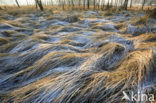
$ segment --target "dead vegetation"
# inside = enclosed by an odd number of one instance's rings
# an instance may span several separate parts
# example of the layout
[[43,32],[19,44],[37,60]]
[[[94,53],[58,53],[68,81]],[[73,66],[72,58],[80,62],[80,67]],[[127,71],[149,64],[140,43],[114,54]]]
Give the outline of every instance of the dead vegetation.
[[21,16],[22,15],[32,13],[37,11],[31,6],[27,6],[20,8],[20,9],[16,7],[9,6],[5,8],[6,9],[1,10],[0,15],[8,14],[14,16]]
[[137,18],[139,19],[135,19],[137,20],[133,22],[135,22],[134,25],[146,25],[148,20],[149,20],[149,17],[148,16],[144,16],[142,17]]
[[[92,11],[70,12],[68,11],[64,13],[57,11],[53,11],[55,14],[51,14],[47,11],[34,13],[32,9],[32,11],[17,14],[12,12],[8,15],[12,15],[19,21],[15,22],[8,20],[2,21],[18,28],[18,30],[3,30],[1,27],[0,38],[0,78],[0,89],[0,99],[3,103],[16,102],[20,103],[24,102],[43,103],[49,102],[56,103],[72,103],[70,102],[79,103],[112,103],[116,102],[121,103],[121,102],[128,103],[128,101],[124,101],[121,99],[123,95],[121,91],[133,91],[137,93],[139,89],[141,92],[148,93],[156,93],[155,89],[155,73],[154,67],[156,69],[156,38],[155,33],[140,33],[136,36],[136,32],[129,34],[126,32],[120,32],[120,29],[127,28],[128,23],[132,23],[135,27],[141,28],[148,24],[153,14],[150,13],[151,17],[143,16],[135,20],[133,19],[134,13],[132,13],[132,17],[124,11],[117,14],[115,10],[110,12],[106,11],[102,12]],[[27,29],[32,29],[35,31],[30,34],[27,33]],[[28,18],[21,20],[20,16],[22,17],[26,16]],[[23,29],[23,25],[27,27],[25,31]],[[148,84],[151,79],[152,83]],[[150,73],[153,76],[149,76]]]
[[149,19],[154,18],[156,18],[155,16],[156,14],[156,9],[151,9],[153,10],[147,10],[145,15],[135,19],[134,24],[135,25],[146,25],[147,24]]
[[156,8],[154,8],[154,9],[146,11],[147,13],[147,15],[148,17],[156,19]]

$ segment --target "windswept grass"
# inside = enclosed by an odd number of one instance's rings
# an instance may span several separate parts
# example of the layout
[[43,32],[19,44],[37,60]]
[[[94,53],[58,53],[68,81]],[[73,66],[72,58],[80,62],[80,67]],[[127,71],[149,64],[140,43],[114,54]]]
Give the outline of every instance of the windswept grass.
[[149,17],[146,15],[142,17],[140,17],[134,21],[134,25],[146,25],[148,20],[149,20]]
[[[4,22],[19,28],[14,30],[1,29],[0,34],[0,60],[0,89],[0,101],[3,103],[10,103],[14,102],[21,103],[91,103],[128,103],[128,101],[122,99],[123,95],[122,91],[132,91],[135,93],[140,92],[147,93],[156,93],[155,89],[156,87],[155,83],[156,79],[155,75],[156,61],[156,38],[155,33],[143,32],[137,35],[133,36],[133,34],[127,34],[127,32],[121,32],[120,30],[127,28],[128,23],[132,23],[131,28],[136,30],[145,26],[151,18],[146,15],[134,20],[133,19],[137,14],[128,12],[123,11],[115,15],[117,10],[103,11],[98,12],[96,11],[81,11],[81,13],[74,11],[75,12],[68,11],[64,12],[57,10],[50,14],[51,11],[37,12],[33,12],[36,10],[26,11],[33,8],[25,8],[24,14],[19,10],[14,9],[6,12],[6,14],[12,15],[14,19],[4,20]],[[28,29],[27,28],[34,31],[30,34],[24,32]],[[26,26],[26,30],[24,29],[22,25]],[[151,27],[155,28],[152,24]],[[24,20],[20,19],[24,17]]]
[[140,17],[136,19],[135,18],[134,25],[146,25],[147,24],[149,19],[154,18],[156,19],[155,14],[156,16],[156,9],[154,9],[146,11],[146,14],[145,15]]
[[155,8],[151,10],[149,10],[147,11],[147,15],[148,17],[156,19],[156,8]]
[[[29,86],[22,87],[27,89],[22,90],[22,88],[13,92],[8,95],[12,97],[13,97],[19,102],[23,102],[23,100],[30,101],[27,98],[35,97],[35,95],[39,96],[35,99],[31,99],[31,101],[36,102],[36,99],[38,100],[44,102],[48,101],[53,102],[80,102],[85,103],[89,100],[91,103],[98,102],[112,102],[116,101],[121,102],[122,92],[123,90],[127,90],[138,91],[137,87],[138,88],[141,88],[142,82],[145,78],[145,77],[153,66],[150,66],[155,62],[151,62],[156,59],[152,57],[154,56],[153,52],[150,50],[144,50],[140,51],[135,51],[130,53],[121,61],[119,66],[117,66],[115,70],[111,72],[104,71],[96,72],[98,71],[93,71],[88,67],[82,68],[82,70],[76,71],[74,72],[72,71],[66,74],[63,74],[52,79],[50,81],[44,80],[43,82],[39,81],[37,85],[33,83],[34,86],[29,85]],[[52,96],[53,94],[53,98],[48,99],[51,94]],[[42,96],[42,95],[45,95],[44,100]],[[43,88],[47,88],[43,92]],[[30,91],[30,92],[28,96],[28,91]],[[55,95],[59,93],[57,96]],[[41,94],[39,93],[44,92]]]
[[8,40],[4,38],[0,37],[0,44],[4,44],[8,43]]
[[25,27],[22,25],[23,24],[17,21],[14,21],[8,20],[6,21],[0,21],[0,23],[7,23],[12,25],[16,27]]
[[31,7],[23,7],[19,9],[20,8],[14,7],[8,6],[8,7],[2,10],[1,9],[0,15],[8,14],[14,16],[21,16],[22,15],[31,13],[36,12],[36,8],[35,10],[34,7],[30,6]]

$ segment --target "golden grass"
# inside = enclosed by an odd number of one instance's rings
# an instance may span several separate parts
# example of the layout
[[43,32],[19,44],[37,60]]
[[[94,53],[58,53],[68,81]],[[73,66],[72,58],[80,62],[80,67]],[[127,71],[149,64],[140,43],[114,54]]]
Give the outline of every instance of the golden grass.
[[155,8],[151,10],[147,10],[146,13],[148,14],[146,14],[148,17],[156,19],[156,8]]
[[[40,102],[47,103],[45,102],[58,103],[102,103],[112,103],[116,102],[121,103],[122,93],[123,90],[127,90],[138,91],[138,89],[142,88],[142,84],[149,73],[155,67],[156,59],[156,55],[154,50],[156,45],[156,38],[155,34],[144,34],[134,37],[116,33],[105,33],[101,31],[97,31],[96,34],[91,37],[88,37],[93,44],[98,44],[95,47],[79,49],[73,47],[78,45],[69,37],[76,36],[81,36],[75,33],[72,33],[68,35],[62,36],[63,40],[57,43],[52,43],[48,42],[49,37],[53,37],[53,35],[47,34],[41,34],[37,33],[25,38],[21,38],[17,40],[11,42],[4,38],[0,37],[0,42],[6,42],[7,44],[0,46],[0,63],[2,61],[1,68],[3,65],[4,69],[13,68],[22,69],[17,72],[13,73],[11,77],[1,84],[0,87],[7,88],[0,92],[0,100],[5,103],[14,102],[22,103],[23,102],[31,102],[35,103]],[[134,22],[141,26],[147,23],[148,18],[140,18]],[[54,70],[58,67],[68,67],[69,70],[58,72]],[[14,48],[15,50],[18,46],[22,47],[13,54],[8,53]],[[124,23],[120,23],[116,25],[117,30],[124,27]],[[127,42],[130,38],[134,42],[134,48],[130,48],[129,46],[133,45]],[[109,36],[119,36],[119,41],[115,38],[111,41]],[[20,12],[11,15],[19,16],[24,14]],[[39,45],[33,50],[28,50],[37,44]],[[9,33],[9,36],[13,36],[15,33]],[[97,65],[97,61],[101,63],[101,65]],[[99,46],[100,42],[104,43]],[[48,20],[52,20],[51,16]],[[61,25],[60,29],[64,28]],[[7,62],[9,57],[10,62]],[[108,15],[106,10],[106,14],[104,16]],[[23,68],[16,68],[20,66]],[[23,12],[25,13],[29,13],[31,12]],[[55,28],[49,28],[56,30]],[[3,72],[3,68],[0,70]],[[113,10],[111,13],[114,14]],[[155,90],[152,92],[156,93]],[[68,18],[72,16],[67,16]],[[8,76],[6,71],[6,76]]]
[[4,38],[0,37],[0,43],[8,43],[8,40]]
[[6,9],[2,10],[1,9],[0,15],[9,14],[10,15],[17,16],[25,14],[27,14],[31,13],[36,12],[36,8],[35,10],[33,6],[24,6],[20,8],[12,6],[7,6]]
[[[14,16],[18,16],[21,15],[19,16],[26,14],[37,12],[40,10],[38,9],[36,9],[35,6],[28,5],[30,6],[21,6],[21,8],[19,8],[15,6],[5,6],[5,9],[1,10],[0,15],[9,14]],[[50,6],[46,5],[48,6],[44,6],[45,10],[45,12],[47,12],[51,14],[56,14],[57,12],[57,14],[61,12],[59,11],[70,11],[68,12],[73,11],[71,12],[78,11],[83,11],[88,10],[89,9],[86,9],[84,10],[82,5],[81,7],[80,5],[80,7],[76,5],[75,5],[73,9],[73,7],[69,5],[65,5],[65,9],[63,10],[61,6],[53,5],[54,6],[48,5]],[[104,14],[102,15],[109,16],[110,16],[117,12],[121,11],[123,11],[118,8],[112,8],[104,10]],[[128,8],[128,10],[133,11],[140,11],[142,10],[138,7],[135,7],[135,6],[131,8]],[[152,10],[153,12],[152,16],[153,15],[155,15],[154,10],[155,12],[155,8],[154,6],[149,8],[151,9],[149,10]],[[94,7],[92,6],[91,5],[89,10],[95,10],[94,9]],[[103,11],[100,7],[100,9],[96,8],[96,10]],[[148,10],[149,7],[146,7],[145,6],[145,10]],[[52,19],[50,16],[49,19]],[[151,12],[149,11],[149,12],[150,14]]]
[[66,44],[72,41],[68,39],[63,39],[65,40],[60,41],[60,44]]
[[0,48],[0,52],[4,53],[9,51],[15,47],[19,42],[20,44],[20,41],[16,41],[12,42],[10,44],[10,42],[4,45],[0,46],[1,50]]
[[35,94],[39,93],[42,88],[41,87],[45,85],[46,84],[47,84],[52,81],[54,81],[54,79],[50,77],[47,77],[40,80],[41,81],[37,81],[35,82],[30,84],[30,85],[23,87],[22,88],[12,92],[11,93],[10,97],[12,95],[18,96],[16,95],[20,95],[20,96],[16,98],[16,102],[20,102],[19,103],[23,101],[23,99],[26,99],[30,97]]
[[54,30],[60,28],[60,25],[53,25],[55,26],[50,26],[49,28],[50,30]]
[[156,12],[156,7],[155,9],[149,10],[147,10],[145,15],[135,19],[133,22],[134,25],[146,25],[147,23],[150,18],[156,18],[155,16]]
[[116,29],[118,29],[118,30],[123,28],[125,25],[124,23],[119,23],[115,25]]
[[[137,84],[141,81],[142,81],[150,69],[150,63],[152,63],[153,55],[152,57],[153,53],[151,50],[144,50],[142,51],[136,51],[132,52],[128,55],[122,61],[120,65],[115,71],[111,72],[104,71],[102,72],[94,72],[90,71],[90,69],[86,67],[86,69],[84,68],[81,70],[77,72],[79,73],[72,72],[67,75],[59,75],[53,78],[49,77],[44,78],[29,85],[21,88],[10,93],[8,96],[14,97],[16,101],[21,102],[36,95],[42,91],[42,88],[46,88],[45,93],[45,99],[47,93],[51,93],[48,96],[53,94],[53,88],[57,93],[57,90],[61,90],[62,89],[66,91],[62,91],[60,95],[51,100],[51,101],[56,102],[82,102],[82,100],[96,101],[100,102],[101,101],[106,102],[110,101],[113,102],[115,98],[116,101],[120,101],[119,98],[122,93],[122,91],[127,89],[131,90],[135,90],[134,86],[139,87],[140,84]],[[70,59],[75,57],[75,55],[69,55],[71,54],[63,56],[64,60],[66,58]],[[50,53],[45,57],[45,61],[48,58],[57,53]],[[92,98],[92,96],[99,97],[97,98]],[[44,68],[48,68],[46,67],[44,66]],[[70,98],[68,96],[69,94]],[[61,81],[63,82],[58,82]]]
[[145,16],[137,18],[138,19],[134,19],[136,20],[132,22],[134,22],[134,25],[146,25],[148,20],[149,20],[149,17],[145,15]]
[[7,20],[2,20],[4,21],[0,21],[0,23],[7,23],[12,25],[16,27],[24,27],[21,22],[9,20],[5,21]]
[[3,57],[11,55],[8,53],[0,53],[0,57]]

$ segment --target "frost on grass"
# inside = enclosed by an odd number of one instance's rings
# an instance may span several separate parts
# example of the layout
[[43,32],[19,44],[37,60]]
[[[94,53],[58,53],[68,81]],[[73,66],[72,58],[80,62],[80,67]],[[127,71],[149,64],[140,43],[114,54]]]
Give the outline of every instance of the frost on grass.
[[[4,21],[0,23],[0,86],[0,100],[4,103],[16,102],[19,103],[67,103],[107,103],[122,102],[122,91],[127,90],[137,91],[141,89],[142,92],[152,93],[156,93],[155,88],[156,79],[155,75],[156,61],[156,45],[155,26],[156,20],[149,17],[147,21],[144,17],[136,21],[132,20],[137,16],[135,13],[128,12],[123,14],[122,13],[110,14],[108,13],[104,15],[94,11],[86,11],[82,12],[77,12],[74,14],[70,14],[63,13],[50,15],[47,11],[45,14],[37,12],[35,13],[24,13],[25,17],[21,17],[16,14],[7,14],[14,20],[6,22],[4,17]],[[18,25],[14,25],[14,22],[18,22]]]

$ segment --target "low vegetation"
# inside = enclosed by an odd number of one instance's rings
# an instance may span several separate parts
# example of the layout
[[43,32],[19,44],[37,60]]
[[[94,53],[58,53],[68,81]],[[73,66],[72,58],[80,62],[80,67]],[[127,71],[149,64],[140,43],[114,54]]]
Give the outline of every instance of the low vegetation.
[[[114,6],[110,3],[106,5],[106,2],[102,5],[98,4],[97,0],[93,0],[93,4],[87,0],[86,5],[82,5],[81,0],[80,5],[73,5],[77,2],[70,2],[70,5],[64,5],[65,3],[61,0],[59,6],[53,5],[53,7],[45,6],[41,0],[35,0],[36,6],[32,5],[32,6],[23,7],[16,1],[18,7],[3,7],[0,11],[0,36],[0,101],[3,103],[10,103],[14,102],[21,103],[94,103],[129,103],[130,101],[121,99],[123,98],[123,91],[137,94],[138,92],[148,94],[156,94],[156,69],[156,26],[155,9],[144,11],[133,10],[127,7],[129,0],[125,0],[123,3],[119,2]],[[140,102],[151,102],[148,100],[143,100]],[[41,11],[37,10],[39,6]]]

